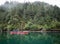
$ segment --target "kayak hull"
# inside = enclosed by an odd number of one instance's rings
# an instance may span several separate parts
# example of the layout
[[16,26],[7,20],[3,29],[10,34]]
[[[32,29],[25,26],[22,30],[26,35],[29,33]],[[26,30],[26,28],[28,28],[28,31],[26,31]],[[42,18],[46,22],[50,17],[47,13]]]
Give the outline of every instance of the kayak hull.
[[18,32],[14,31],[11,31],[10,34],[28,34],[30,32],[26,31],[16,31]]

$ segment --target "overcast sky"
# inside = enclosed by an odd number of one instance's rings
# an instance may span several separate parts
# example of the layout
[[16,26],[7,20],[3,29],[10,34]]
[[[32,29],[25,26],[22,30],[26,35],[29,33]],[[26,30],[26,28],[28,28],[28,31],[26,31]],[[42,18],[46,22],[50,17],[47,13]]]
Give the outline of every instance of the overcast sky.
[[17,1],[23,3],[21,2],[28,1],[26,2],[30,1],[29,2],[39,1],[48,3],[52,5],[56,5],[60,7],[60,0],[0,0],[0,5],[5,3],[7,1]]

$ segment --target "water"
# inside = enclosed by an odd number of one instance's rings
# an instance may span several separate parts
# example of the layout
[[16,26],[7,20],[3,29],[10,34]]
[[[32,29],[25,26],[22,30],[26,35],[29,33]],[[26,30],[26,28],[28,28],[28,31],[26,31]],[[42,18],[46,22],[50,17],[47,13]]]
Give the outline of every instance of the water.
[[0,44],[60,44],[60,33],[56,32],[43,33],[39,33],[37,32],[35,33],[30,33],[26,35],[15,35],[17,34],[13,35],[4,33],[2,35],[0,32]]

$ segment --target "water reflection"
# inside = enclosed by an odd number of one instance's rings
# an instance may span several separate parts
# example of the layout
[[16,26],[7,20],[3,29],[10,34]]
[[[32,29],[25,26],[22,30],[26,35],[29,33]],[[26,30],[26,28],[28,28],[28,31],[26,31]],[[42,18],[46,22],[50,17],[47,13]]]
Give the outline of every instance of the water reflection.
[[3,34],[4,33],[0,33],[0,44],[60,44],[60,33],[56,32],[43,33],[37,33],[39,32],[35,33],[30,33],[26,35],[13,35],[5,33]]

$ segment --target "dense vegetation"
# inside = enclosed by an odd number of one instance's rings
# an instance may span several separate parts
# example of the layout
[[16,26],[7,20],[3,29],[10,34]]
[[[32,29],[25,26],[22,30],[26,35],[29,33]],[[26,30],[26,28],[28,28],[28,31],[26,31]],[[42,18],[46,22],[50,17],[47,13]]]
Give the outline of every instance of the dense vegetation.
[[10,30],[14,30],[12,29],[16,30],[14,29],[23,30],[39,30],[43,28],[43,30],[54,29],[60,29],[60,8],[56,6],[53,6],[43,2],[37,2],[29,3],[31,2],[25,3],[11,2],[5,2],[5,4],[0,6],[0,30],[7,30],[5,29]]

